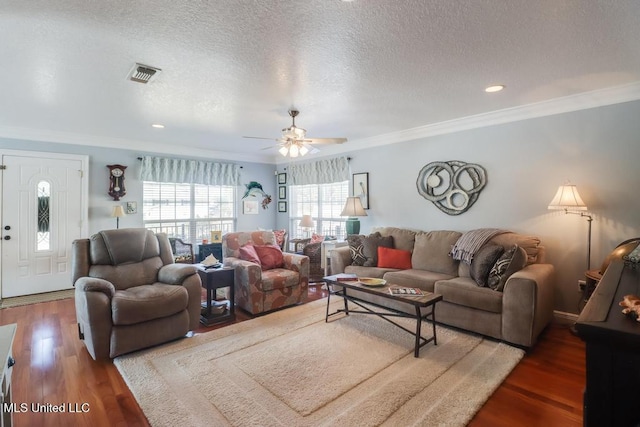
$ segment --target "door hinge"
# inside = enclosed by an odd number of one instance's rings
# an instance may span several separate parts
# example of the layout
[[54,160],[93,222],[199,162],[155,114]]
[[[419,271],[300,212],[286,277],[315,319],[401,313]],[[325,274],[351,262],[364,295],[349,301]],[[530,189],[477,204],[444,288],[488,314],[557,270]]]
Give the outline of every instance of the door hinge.
[[83,170],[78,170],[79,173],[81,178],[83,178]]
[[0,170],[6,170],[6,165],[0,165]]

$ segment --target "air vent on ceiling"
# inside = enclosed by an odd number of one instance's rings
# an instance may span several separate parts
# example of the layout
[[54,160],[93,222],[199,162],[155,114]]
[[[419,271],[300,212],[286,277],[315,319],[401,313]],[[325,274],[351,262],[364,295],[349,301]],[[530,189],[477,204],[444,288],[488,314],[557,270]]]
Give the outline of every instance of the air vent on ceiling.
[[129,80],[136,82],[145,84],[149,83],[156,74],[161,71],[161,69],[137,63],[136,63],[132,69],[129,74]]

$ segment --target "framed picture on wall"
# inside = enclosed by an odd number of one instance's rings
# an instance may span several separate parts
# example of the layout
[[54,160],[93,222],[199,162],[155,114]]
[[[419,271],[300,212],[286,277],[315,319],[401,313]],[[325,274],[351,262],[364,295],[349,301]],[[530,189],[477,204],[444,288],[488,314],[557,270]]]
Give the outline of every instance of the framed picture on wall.
[[286,184],[287,180],[287,174],[285,173],[279,173],[278,176],[278,180],[277,178],[278,184]]
[[137,212],[137,202],[126,202],[126,214],[130,215],[131,214],[136,214]]
[[256,200],[244,200],[243,203],[243,213],[246,214],[253,214],[257,215],[259,211],[259,202]]
[[280,186],[279,189],[279,199],[286,199],[286,186]]
[[358,173],[353,175],[353,188],[352,188],[354,196],[360,197],[362,204],[364,209],[369,209],[369,194],[368,173]]
[[287,202],[285,201],[279,201],[278,204],[278,212],[287,212]]

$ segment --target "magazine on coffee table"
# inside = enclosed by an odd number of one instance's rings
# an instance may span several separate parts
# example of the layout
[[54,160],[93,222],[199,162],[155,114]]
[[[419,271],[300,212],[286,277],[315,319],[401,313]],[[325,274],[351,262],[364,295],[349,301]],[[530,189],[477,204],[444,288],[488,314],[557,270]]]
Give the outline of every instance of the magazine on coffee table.
[[425,294],[424,293],[421,289],[417,288],[405,287],[391,287],[393,288],[389,288],[389,292],[391,295],[402,296],[422,296]]

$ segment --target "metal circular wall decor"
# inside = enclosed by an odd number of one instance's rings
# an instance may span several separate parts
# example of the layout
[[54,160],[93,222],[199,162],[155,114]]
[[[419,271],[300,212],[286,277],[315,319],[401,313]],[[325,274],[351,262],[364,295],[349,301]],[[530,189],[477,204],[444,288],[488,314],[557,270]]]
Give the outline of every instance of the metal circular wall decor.
[[460,161],[447,161],[445,162],[432,162],[423,167],[419,173],[416,184],[419,194],[433,203],[442,211],[450,215],[458,215],[468,210],[478,198],[480,192],[486,184],[486,170],[479,165]]

